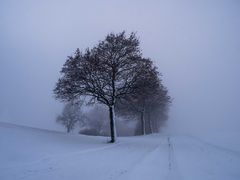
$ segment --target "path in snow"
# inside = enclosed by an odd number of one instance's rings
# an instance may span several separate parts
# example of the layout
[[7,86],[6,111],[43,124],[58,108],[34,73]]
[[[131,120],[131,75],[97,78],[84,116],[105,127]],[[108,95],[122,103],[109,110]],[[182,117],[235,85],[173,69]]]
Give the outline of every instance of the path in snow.
[[3,180],[33,180],[66,180],[73,180],[77,179],[90,180],[135,180],[133,179],[142,180],[202,180],[240,180],[240,156],[238,151],[209,143],[197,138],[188,136],[171,136],[157,135],[133,137],[119,138],[119,142],[115,144],[107,144],[107,138],[103,137],[93,137],[77,135],[67,135],[67,134],[35,129],[17,127],[0,123],[0,160],[0,179]]
[[167,138],[168,146],[168,167],[169,171],[167,179],[170,180],[182,180],[182,176],[179,171],[178,168],[178,163],[177,163],[174,151],[175,151],[170,137]]

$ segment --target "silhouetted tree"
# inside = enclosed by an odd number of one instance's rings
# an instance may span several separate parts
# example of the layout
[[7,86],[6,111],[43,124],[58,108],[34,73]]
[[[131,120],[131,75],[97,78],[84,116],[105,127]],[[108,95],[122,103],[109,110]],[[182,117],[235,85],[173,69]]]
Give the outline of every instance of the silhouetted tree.
[[75,55],[68,58],[61,71],[62,75],[58,82],[54,91],[56,98],[65,101],[70,101],[81,96],[91,96],[90,102],[95,102],[95,100],[107,106],[109,110],[111,142],[115,142],[116,138],[116,128],[114,115],[114,111],[116,100],[120,100],[124,98],[135,91],[135,84],[143,75],[143,69],[145,69],[145,64],[139,48],[139,41],[135,34],[131,33],[127,38],[124,32],[115,35],[114,33],[108,34],[105,40],[99,42],[94,48],[85,50],[85,53],[81,53],[78,48]]
[[83,122],[81,121],[80,131],[79,132],[80,134],[93,135],[97,135],[106,136],[110,134],[109,131],[108,114],[108,110],[107,110],[103,107],[100,105],[96,105],[91,108],[91,109],[84,113],[84,117]]
[[72,102],[70,102],[65,105],[61,115],[58,116],[56,120],[56,122],[60,123],[61,124],[67,129],[67,133],[68,133],[72,130],[73,130],[77,122],[79,122],[81,118],[81,106],[80,102],[76,103]]
[[146,123],[148,123],[148,125],[149,133],[158,132],[161,125],[167,120],[168,116],[169,105],[171,104],[171,99],[166,88],[161,83],[160,85],[156,90],[155,95],[154,93],[151,97],[152,100],[147,103],[145,114],[146,116]]
[[[141,77],[137,81],[135,84],[135,91],[127,96],[121,100],[117,102],[116,110],[119,115],[128,116],[139,116],[141,124],[141,132],[143,135],[146,134],[146,127],[148,121],[148,127],[151,134],[153,131],[153,120],[155,125],[157,125],[156,121],[161,121],[160,114],[166,114],[170,100],[167,89],[162,85],[161,79],[156,67],[155,67],[150,59],[142,59],[145,64],[144,69],[142,69]],[[155,117],[153,118],[150,117]]]

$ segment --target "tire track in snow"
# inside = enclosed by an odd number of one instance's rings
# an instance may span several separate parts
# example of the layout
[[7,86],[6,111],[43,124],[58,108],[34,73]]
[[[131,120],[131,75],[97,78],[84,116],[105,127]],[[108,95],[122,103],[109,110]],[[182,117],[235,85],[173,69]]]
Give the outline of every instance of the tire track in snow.
[[168,152],[168,173],[167,180],[181,180],[182,178],[182,177],[179,171],[178,166],[175,155],[173,145],[171,141],[170,137],[167,138]]
[[172,158],[173,154],[173,149],[172,145],[170,141],[170,137],[167,138],[168,146],[168,168],[170,172],[172,168],[173,159],[172,161],[173,156]]
[[110,179],[114,179],[121,180],[119,179],[128,180],[132,180],[131,176],[130,175],[134,174],[139,171],[139,166],[140,168],[143,163],[144,165],[144,160],[145,162],[148,158],[150,156],[156,152],[157,151],[158,151],[160,145],[157,145],[155,146],[151,149],[146,151],[143,156],[139,157],[139,159],[135,160],[135,161],[131,167],[131,168],[120,171],[120,174],[119,172],[117,176],[116,174],[114,178],[110,178]]
[[117,177],[118,180],[122,179],[123,180],[133,180],[131,179],[146,180],[150,179],[153,180],[160,180],[158,179],[167,180],[182,180],[181,175],[178,170],[178,169],[174,152],[173,146],[171,142],[170,137],[166,138],[165,137],[163,142],[162,140],[158,145],[154,147],[149,151],[134,164],[131,169],[129,169]]
[[[167,172],[167,157],[163,152],[161,155],[166,158],[165,159],[159,158],[159,152],[161,148],[161,146],[166,147],[163,142],[160,142],[160,144],[158,143],[150,149],[148,150],[141,156],[137,159],[135,161],[131,166],[130,168],[119,173],[114,179],[121,180],[130,180],[134,179],[141,180],[149,180],[147,179],[156,180],[154,179],[158,180],[163,176],[158,174],[160,173],[166,172],[165,175]],[[158,166],[160,163],[163,168],[164,165],[165,169],[161,169],[161,171],[159,171],[159,167]],[[156,176],[156,174],[158,175],[160,176]]]

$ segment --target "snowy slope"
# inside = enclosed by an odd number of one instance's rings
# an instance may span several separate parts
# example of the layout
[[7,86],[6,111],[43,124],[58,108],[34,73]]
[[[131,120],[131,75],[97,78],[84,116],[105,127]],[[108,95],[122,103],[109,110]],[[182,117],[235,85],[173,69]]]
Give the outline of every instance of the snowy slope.
[[107,144],[107,137],[93,137],[78,135],[69,135],[62,133],[37,129],[20,127],[8,124],[0,123],[0,180],[17,180],[21,179],[30,180],[59,180],[63,179],[70,180],[78,179],[85,180],[108,180],[112,179],[123,180],[133,179],[144,180],[153,180],[157,179],[170,180],[180,179],[189,180],[209,180],[236,180],[240,179],[240,153],[239,151],[206,142],[198,138],[187,136],[177,136],[155,135],[141,137],[132,137],[120,138],[117,144]]

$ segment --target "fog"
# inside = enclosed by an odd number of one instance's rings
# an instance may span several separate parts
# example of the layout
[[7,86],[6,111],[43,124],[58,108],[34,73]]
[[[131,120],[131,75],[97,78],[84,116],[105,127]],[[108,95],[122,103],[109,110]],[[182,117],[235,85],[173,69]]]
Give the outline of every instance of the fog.
[[52,91],[59,76],[59,72],[68,55],[72,54],[78,46],[82,51],[87,47],[91,47],[104,38],[106,34],[112,32],[116,33],[125,30],[129,33],[134,30],[140,38],[143,55],[151,58],[157,65],[163,76],[164,84],[168,87],[170,95],[173,99],[173,103],[170,109],[170,115],[167,128],[172,131],[183,132],[240,131],[240,93],[240,35],[240,2],[236,0],[216,0],[182,1],[174,0],[170,1],[154,0],[147,1],[133,0],[111,1],[105,0],[79,1],[75,0],[63,1],[51,1],[47,0],[37,1],[24,0],[20,1],[5,0],[0,2],[0,100],[0,121],[4,121],[49,129],[61,129],[55,122],[56,117],[61,111],[63,105],[54,99]]

